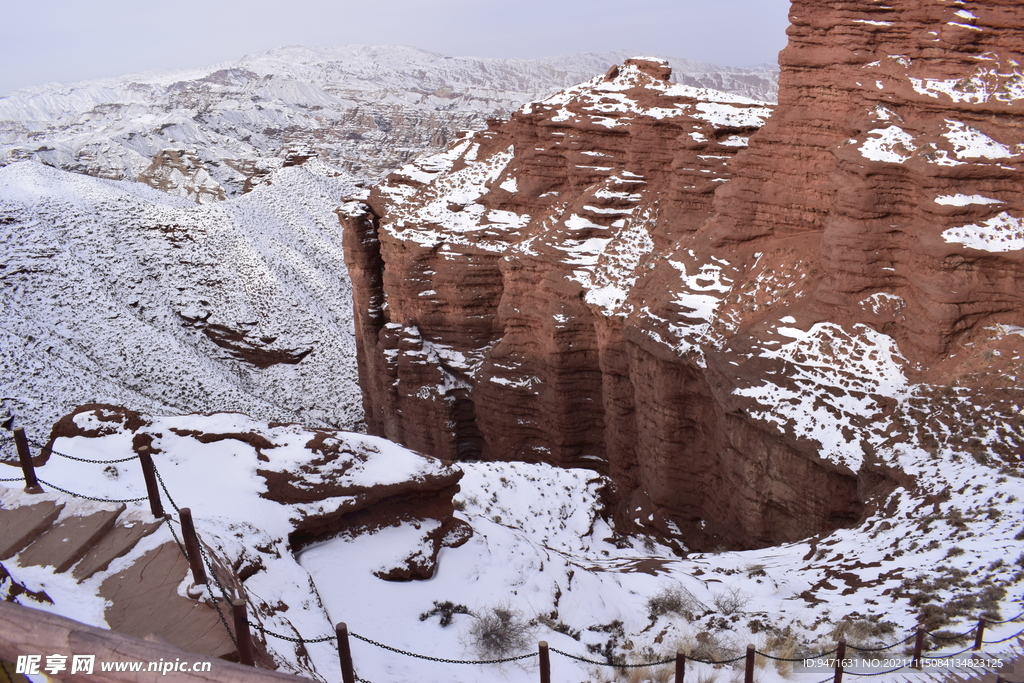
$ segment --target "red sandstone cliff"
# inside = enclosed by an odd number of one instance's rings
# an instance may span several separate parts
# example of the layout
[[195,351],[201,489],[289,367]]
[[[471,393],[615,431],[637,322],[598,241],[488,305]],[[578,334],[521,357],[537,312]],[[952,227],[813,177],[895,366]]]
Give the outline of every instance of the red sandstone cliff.
[[507,122],[454,143],[447,152],[406,167],[341,212],[355,294],[361,378],[369,430],[440,457],[538,460],[608,473],[617,483],[618,519],[679,539],[692,548],[757,546],[788,541],[857,521],[877,494],[898,486],[927,488],[899,472],[902,449],[954,449],[987,464],[1014,455],[1022,422],[1013,399],[1024,329],[1020,171],[1024,155],[1023,8],[1011,2],[920,2],[899,9],[876,2],[795,2],[777,108],[719,93],[668,85],[664,64],[639,58],[544,102],[527,105]]

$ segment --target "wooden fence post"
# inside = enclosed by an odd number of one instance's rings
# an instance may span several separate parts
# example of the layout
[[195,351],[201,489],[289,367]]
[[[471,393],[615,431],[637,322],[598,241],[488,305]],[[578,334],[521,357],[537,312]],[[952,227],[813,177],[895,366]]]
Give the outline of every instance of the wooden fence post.
[[755,649],[753,645],[748,645],[746,652],[745,670],[744,683],[753,683],[754,677],[755,653]]
[[349,636],[346,624],[343,622],[336,625],[336,634],[343,679],[343,683],[355,683],[354,669],[350,649],[349,640]]
[[143,445],[138,448],[140,460],[142,467],[152,514],[155,518],[162,519],[164,514],[156,478],[154,466],[148,446]]
[[234,620],[235,630],[235,634],[238,644],[240,663],[249,666],[255,666],[254,650],[246,612],[246,603],[244,599],[236,599],[231,603]]
[[32,494],[43,493],[36,477],[26,436],[23,428],[19,427],[13,430],[14,438],[25,482],[25,491]]
[[190,508],[180,508],[179,513],[186,554],[196,584],[207,584],[207,577],[197,536]]
[[677,651],[676,655],[675,670],[675,683],[684,683],[685,667],[686,655],[681,651]]
[[976,635],[973,650],[977,651],[981,650],[984,641],[983,640],[986,623],[985,618],[980,618],[976,630]]
[[540,641],[538,645],[539,657],[540,679],[540,683],[551,683],[549,649],[547,641]]
[[924,637],[925,633],[924,629],[919,627],[916,632],[912,665],[913,668],[920,670],[922,669],[922,658]]
[[843,663],[846,653],[846,643],[845,638],[841,638],[838,642],[837,646],[835,671],[834,678],[834,683],[842,683],[844,667]]

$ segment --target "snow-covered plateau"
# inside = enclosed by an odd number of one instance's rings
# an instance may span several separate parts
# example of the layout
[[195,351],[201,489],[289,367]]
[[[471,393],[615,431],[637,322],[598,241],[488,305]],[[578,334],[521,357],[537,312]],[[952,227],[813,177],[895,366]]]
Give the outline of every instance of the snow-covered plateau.
[[[627,52],[574,54],[534,60],[452,57],[407,47],[358,45],[324,48],[292,46],[249,55],[238,60],[187,71],[160,71],[68,84],[50,84],[25,88],[0,98],[0,166],[31,157],[56,167],[106,178],[138,180],[204,203],[245,193],[294,154],[317,154],[325,162],[351,172],[364,179],[378,179],[422,151],[442,148],[459,130],[484,128],[488,118],[506,116],[522,104],[592,77],[628,56]],[[674,58],[672,62],[681,83],[732,91],[764,99],[776,97],[778,67],[733,68]]]

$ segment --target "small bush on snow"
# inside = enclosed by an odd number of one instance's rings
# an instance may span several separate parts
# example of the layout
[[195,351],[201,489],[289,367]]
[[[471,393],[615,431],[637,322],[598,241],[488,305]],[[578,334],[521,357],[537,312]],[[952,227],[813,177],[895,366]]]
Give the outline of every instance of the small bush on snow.
[[427,612],[420,614],[419,621],[425,621],[433,616],[440,616],[440,626],[445,627],[449,626],[452,622],[454,614],[465,614],[470,615],[471,613],[465,605],[457,604],[450,601],[446,601],[440,602],[435,600],[433,609]]
[[507,604],[488,608],[475,615],[475,619],[468,631],[472,644],[480,655],[485,658],[497,658],[525,653],[531,648],[533,625],[522,617],[522,614]]
[[690,594],[678,586],[665,586],[656,594],[647,600],[647,605],[649,617],[654,620],[663,615],[674,614],[682,616],[688,620],[694,620],[694,615],[702,611],[702,605]]
[[714,595],[712,601],[717,610],[722,614],[728,616],[737,613],[742,612],[749,602],[750,596],[735,587],[730,587]]

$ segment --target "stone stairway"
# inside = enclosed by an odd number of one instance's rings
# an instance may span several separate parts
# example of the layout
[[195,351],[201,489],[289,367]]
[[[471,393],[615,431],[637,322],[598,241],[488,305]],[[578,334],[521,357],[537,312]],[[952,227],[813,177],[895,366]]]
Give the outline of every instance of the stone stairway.
[[117,521],[126,508],[123,504],[80,515],[70,510],[62,517],[66,505],[53,501],[43,501],[35,504],[0,508],[0,561],[8,559],[17,553],[19,566],[52,566],[57,573],[71,572],[72,576],[80,582],[107,568],[112,561],[127,554],[140,540],[160,527],[161,522]]
[[[68,614],[65,603],[93,600],[98,604],[107,603],[102,615],[108,628],[134,637],[157,637],[188,651],[230,659],[238,653],[215,610],[208,601],[199,600],[203,590],[191,584],[188,564],[163,521],[154,521],[146,506],[94,502],[48,491],[42,494],[29,494],[18,488],[0,487],[0,600],[12,599],[28,606],[41,607],[58,614]],[[82,594],[49,595],[45,581],[19,579],[19,575],[40,576],[35,567],[49,568],[54,573],[69,576],[82,586]]]

